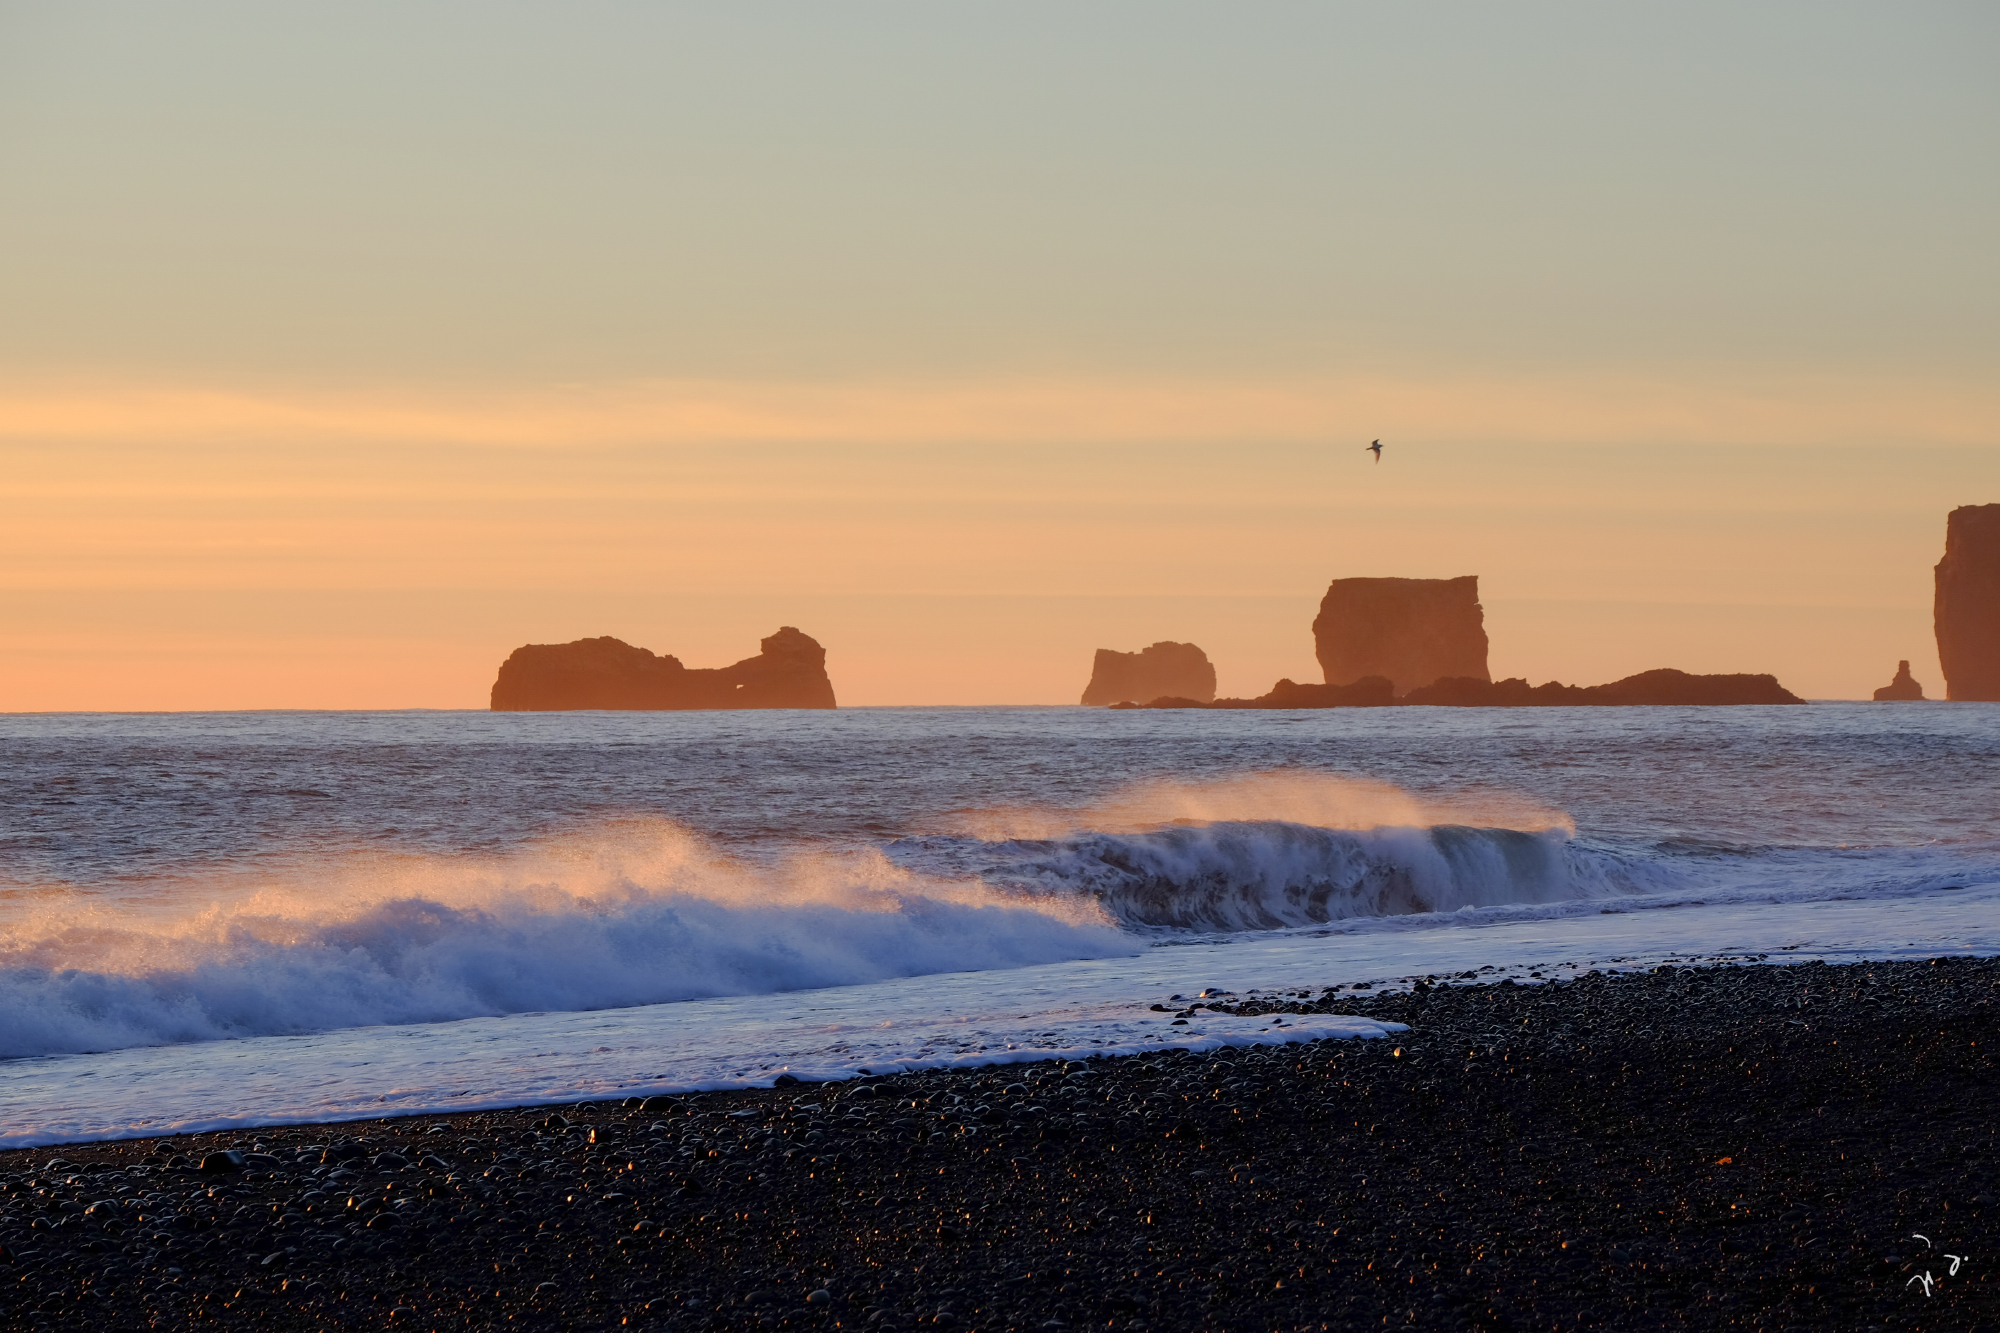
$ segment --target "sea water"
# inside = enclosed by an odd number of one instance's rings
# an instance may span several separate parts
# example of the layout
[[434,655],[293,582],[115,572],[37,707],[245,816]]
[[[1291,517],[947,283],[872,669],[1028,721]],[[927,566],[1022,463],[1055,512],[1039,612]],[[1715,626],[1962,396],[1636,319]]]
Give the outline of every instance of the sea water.
[[0,716],[0,1145],[761,1084],[902,1068],[1393,1032],[1358,1017],[1175,1017],[1204,989],[1241,997],[1503,974],[1534,980],[1673,962],[1881,958],[2000,952],[2000,705],[1812,705],[1802,707],[1220,712],[991,708],[679,713],[293,713]]

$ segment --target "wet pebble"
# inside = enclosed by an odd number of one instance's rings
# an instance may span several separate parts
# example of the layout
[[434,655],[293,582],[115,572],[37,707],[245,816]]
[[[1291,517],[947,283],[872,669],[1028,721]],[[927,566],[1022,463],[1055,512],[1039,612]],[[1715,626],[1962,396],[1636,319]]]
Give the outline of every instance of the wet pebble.
[[[246,1172],[197,1178],[199,1162],[234,1145],[228,1135],[65,1148],[0,1155],[0,1243],[51,1312],[95,1292],[91,1322],[107,1327],[159,1325],[173,1292],[203,1295],[203,1326],[258,1328],[260,1308],[296,1310],[302,1326],[347,1327],[365,1309],[413,1326],[746,1329],[770,1324],[980,1327],[1384,1327],[1534,1327],[1703,1330],[1723,1325],[1863,1328],[1906,1317],[1903,1230],[1989,1226],[1997,1145],[1980,1111],[1995,1091],[1989,1031],[2000,966],[1971,960],[1831,967],[1686,969],[1503,987],[1467,978],[1228,999],[1241,1012],[1358,1012],[1414,1025],[1393,1043],[1345,1042],[894,1074],[855,1088],[787,1088],[260,1133]],[[700,1292],[721,1273],[741,1296]],[[1946,1312],[1949,1287],[1922,1308]]]

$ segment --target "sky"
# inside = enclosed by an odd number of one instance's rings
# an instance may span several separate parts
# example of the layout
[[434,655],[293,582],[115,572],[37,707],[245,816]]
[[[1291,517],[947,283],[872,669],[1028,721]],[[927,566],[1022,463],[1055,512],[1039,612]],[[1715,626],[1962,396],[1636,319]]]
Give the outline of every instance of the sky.
[[842,704],[1074,703],[1096,648],[1199,642],[1231,695],[1318,677],[1309,624],[1332,577],[1480,575],[1494,675],[1593,683],[1651,667],[1768,672],[1809,698],[1863,698],[1905,659],[1939,697],[1930,582],[1952,506],[2000,501],[2000,10],[1983,3],[1805,4],[877,3],[0,3],[0,710],[483,707],[498,663],[518,644],[611,634],[704,667],[739,660],[782,623],[820,639]]

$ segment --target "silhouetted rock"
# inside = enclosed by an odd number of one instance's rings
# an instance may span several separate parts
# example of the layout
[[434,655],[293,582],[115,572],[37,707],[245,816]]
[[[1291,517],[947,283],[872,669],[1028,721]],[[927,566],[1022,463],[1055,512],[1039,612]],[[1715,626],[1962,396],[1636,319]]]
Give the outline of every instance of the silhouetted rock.
[[1913,679],[1908,660],[1899,661],[1897,673],[1890,684],[1874,691],[1873,696],[1874,701],[1921,701],[1925,698],[1921,685]]
[[1806,702],[1782,687],[1771,673],[1693,674],[1670,668],[1647,671],[1604,685],[1587,687],[1588,703],[1607,705],[1669,705],[1688,706],[1797,705]]
[[1945,554],[1935,568],[1934,622],[1947,699],[1966,701],[2000,701],[2000,503],[1956,508],[1948,516]]
[[1770,674],[1731,674],[1697,675],[1673,669],[1655,669],[1603,685],[1581,687],[1552,682],[1532,687],[1521,677],[1492,682],[1464,677],[1445,678],[1405,694],[1398,702],[1407,705],[1474,707],[1578,706],[1706,706],[1800,704],[1804,701],[1783,688]]
[[1106,649],[1097,649],[1091,678],[1080,701],[1086,706],[1177,697],[1203,704],[1215,698],[1216,672],[1201,648],[1193,644],[1161,641],[1133,654]]
[[1397,696],[1445,677],[1465,677],[1483,681],[1490,679],[1487,664],[1488,645],[1475,575],[1449,579],[1366,578],[1334,579],[1313,622],[1317,657],[1328,685],[1346,685],[1371,675],[1388,678]]
[[1388,678],[1378,675],[1369,675],[1343,684],[1299,684],[1286,679],[1279,680],[1267,694],[1252,701],[1258,707],[1279,708],[1380,707],[1394,702],[1394,686]]
[[[1288,679],[1280,679],[1267,694],[1254,698],[1225,698],[1203,706],[1215,709],[1316,709],[1340,707],[1383,707],[1395,702],[1390,682],[1384,677],[1368,677],[1346,685],[1337,686],[1297,683]],[[1146,707],[1169,706],[1167,701],[1156,701]]]
[[1603,685],[1580,687],[1551,681],[1535,687],[1519,677],[1495,682],[1466,677],[1446,677],[1396,698],[1386,677],[1368,677],[1344,686],[1302,685],[1287,679],[1279,681],[1268,694],[1252,699],[1224,698],[1205,705],[1186,699],[1160,699],[1148,704],[1121,703],[1118,708],[1311,709],[1342,707],[1425,706],[1473,707],[1790,705],[1804,703],[1768,674],[1696,675],[1673,669],[1658,669]]
[[1409,692],[1399,702],[1410,705],[1468,707],[1511,707],[1576,705],[1585,703],[1583,688],[1552,681],[1533,687],[1523,678],[1508,678],[1497,682],[1467,677],[1445,677]]
[[719,669],[688,669],[674,656],[660,656],[608,636],[558,645],[529,645],[516,649],[501,667],[491,693],[492,711],[759,709],[776,708],[834,709],[834,692],[825,668],[825,651],[814,639],[789,626],[762,641],[760,655]]

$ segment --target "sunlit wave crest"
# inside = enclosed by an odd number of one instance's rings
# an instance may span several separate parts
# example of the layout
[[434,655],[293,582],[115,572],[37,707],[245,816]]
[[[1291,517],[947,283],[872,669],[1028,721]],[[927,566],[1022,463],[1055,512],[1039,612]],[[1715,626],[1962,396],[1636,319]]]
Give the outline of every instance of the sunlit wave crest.
[[635,820],[575,833],[503,859],[338,857],[318,881],[273,885],[192,906],[161,907],[146,915],[103,910],[74,895],[37,899],[0,931],[0,1056],[19,1056],[539,1011],[611,1008],[723,995],[767,993],[1129,953],[1137,947],[1096,904],[1076,897],[1029,900],[972,881],[923,876],[868,850],[800,857],[766,868],[724,857],[702,838],[664,820]]

